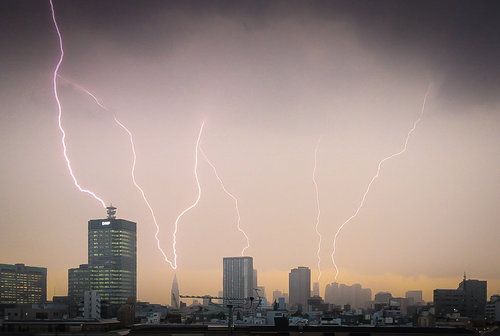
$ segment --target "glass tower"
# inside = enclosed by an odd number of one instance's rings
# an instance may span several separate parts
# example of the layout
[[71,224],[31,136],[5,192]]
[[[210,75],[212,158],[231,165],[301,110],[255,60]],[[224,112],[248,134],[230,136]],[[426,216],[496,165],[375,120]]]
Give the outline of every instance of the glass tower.
[[111,206],[107,208],[108,212],[108,218],[104,219],[96,219],[88,221],[88,261],[90,273],[90,288],[98,292],[103,303],[107,303],[110,307],[111,311],[115,311],[119,306],[127,303],[127,300],[132,299],[135,301],[137,293],[137,279],[136,275],[137,261],[137,249],[136,222],[115,218],[116,208]]

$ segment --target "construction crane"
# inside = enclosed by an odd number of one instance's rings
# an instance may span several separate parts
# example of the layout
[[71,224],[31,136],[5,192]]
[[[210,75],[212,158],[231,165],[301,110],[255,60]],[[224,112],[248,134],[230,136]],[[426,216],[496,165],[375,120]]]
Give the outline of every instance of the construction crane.
[[[222,297],[207,295],[179,295],[180,298],[197,299],[201,299],[208,300],[210,304],[214,300],[222,300],[229,311],[228,316],[228,327],[231,331],[234,325],[233,316],[234,308],[241,308],[247,310],[252,310],[256,298],[252,296],[245,298],[226,297]],[[257,295],[257,304],[254,309],[257,309],[261,305],[262,299],[259,293],[259,289],[256,288],[255,291]],[[244,306],[248,304],[250,306]]]

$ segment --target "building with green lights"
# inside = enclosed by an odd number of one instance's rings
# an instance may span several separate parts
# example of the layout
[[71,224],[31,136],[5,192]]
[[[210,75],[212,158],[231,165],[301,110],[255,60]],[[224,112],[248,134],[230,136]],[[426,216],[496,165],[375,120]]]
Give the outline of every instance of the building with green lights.
[[114,315],[118,308],[131,300],[135,301],[137,293],[137,241],[136,222],[115,218],[116,208],[112,207],[107,207],[108,211],[108,218],[104,219],[93,219],[88,222],[88,262],[90,273],[90,288],[97,291],[101,298],[101,302],[109,306],[109,311],[106,315]]

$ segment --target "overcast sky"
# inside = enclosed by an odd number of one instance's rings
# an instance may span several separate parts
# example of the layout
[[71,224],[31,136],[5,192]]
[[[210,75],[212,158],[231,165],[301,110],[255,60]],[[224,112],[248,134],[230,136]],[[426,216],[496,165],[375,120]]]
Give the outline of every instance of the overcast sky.
[[[231,192],[240,199],[241,225],[250,236],[251,246],[247,251],[259,272],[259,281],[270,295],[273,289],[288,291],[288,270],[299,265],[310,267],[316,280],[316,207],[312,175],[316,142],[323,136],[318,153],[317,179],[322,211],[319,229],[323,236],[321,287],[333,281],[334,271],[329,257],[335,231],[355,210],[381,159],[401,149],[406,135],[418,117],[427,87],[432,84],[423,118],[410,139],[407,152],[385,164],[357,218],[344,228],[337,244],[337,261],[340,269],[339,282],[402,294],[407,289],[423,289],[429,301],[434,287],[455,288],[465,270],[470,277],[488,280],[488,294],[500,292],[499,256],[500,124],[500,7],[495,1],[53,1],[66,49],[61,74],[92,90],[134,133],[138,156],[136,176],[150,199],[159,221],[161,245],[170,257],[175,217],[195,200],[197,191],[193,171],[196,138],[202,122],[206,123],[201,143]],[[87,220],[106,215],[98,202],[74,188],[63,158],[51,75],[60,55],[48,1],[9,0],[0,2],[0,171],[0,262],[46,266],[49,272],[49,294],[66,294],[67,269],[87,262]],[[138,299],[167,303],[173,272],[156,248],[154,224],[130,177],[132,159],[127,136],[114,124],[113,118],[73,86],[60,81],[59,88],[69,155],[79,182],[118,207],[118,216],[138,222]],[[202,193],[199,206],[182,218],[178,234],[178,278],[182,294],[216,294],[222,287],[222,256],[238,256],[246,240],[236,228],[234,205],[220,187],[210,167],[200,157],[199,170]]]

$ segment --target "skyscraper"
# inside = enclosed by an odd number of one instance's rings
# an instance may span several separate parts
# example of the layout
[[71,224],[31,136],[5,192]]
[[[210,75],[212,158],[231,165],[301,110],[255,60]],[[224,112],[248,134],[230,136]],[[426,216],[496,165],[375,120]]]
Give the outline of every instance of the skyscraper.
[[68,270],[68,293],[69,311],[70,317],[79,317],[83,316],[84,300],[84,292],[90,290],[90,272],[88,264],[83,264],[76,268],[72,268]]
[[180,297],[178,283],[176,276],[176,274],[174,274],[174,278],[172,282],[171,293],[171,307],[176,308],[174,309],[179,309],[180,305]]
[[253,257],[223,257],[223,297],[240,298],[246,298],[254,295],[253,272]]
[[32,304],[45,303],[47,299],[47,269],[42,267],[25,266],[24,264],[17,264],[13,265],[9,264],[0,264],[0,304],[25,303]]
[[303,311],[307,311],[307,301],[310,297],[311,291],[311,270],[307,267],[299,267],[291,270],[289,274],[289,303],[292,308],[299,309]]
[[136,276],[137,254],[136,231],[136,223],[122,219],[116,219],[116,208],[111,206],[107,208],[108,215],[106,219],[96,219],[88,221],[88,260],[90,272],[90,284],[91,290],[95,290],[100,296],[102,303],[110,306],[110,315],[115,315],[118,307],[123,304],[127,303],[128,299],[136,300],[137,291],[137,280]]

